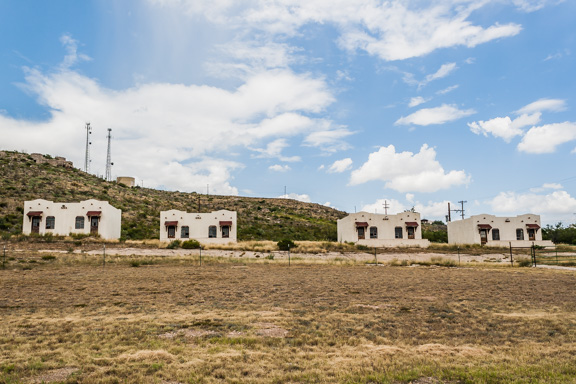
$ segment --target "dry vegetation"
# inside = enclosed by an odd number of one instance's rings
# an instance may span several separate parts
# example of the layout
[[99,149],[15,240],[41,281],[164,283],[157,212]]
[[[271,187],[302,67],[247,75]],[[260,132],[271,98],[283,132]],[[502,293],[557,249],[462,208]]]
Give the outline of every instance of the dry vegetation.
[[0,270],[0,382],[74,382],[215,383],[441,383],[573,383],[576,377],[576,273],[528,268],[478,267],[466,268],[382,266],[342,263],[308,264],[304,258],[291,266],[270,260],[230,260],[206,258],[200,267],[196,257],[154,258],[114,257],[103,268],[100,258],[64,253],[53,255],[29,251],[11,254],[7,270]]

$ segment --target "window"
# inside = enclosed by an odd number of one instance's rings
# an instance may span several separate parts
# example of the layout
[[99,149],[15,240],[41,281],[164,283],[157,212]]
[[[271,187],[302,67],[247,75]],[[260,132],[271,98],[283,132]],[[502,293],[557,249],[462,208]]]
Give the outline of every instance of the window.
[[499,229],[495,228],[493,228],[492,231],[492,240],[495,241],[499,241],[500,239]]
[[373,239],[377,239],[378,237],[378,231],[377,227],[370,227],[370,238]]
[[217,236],[217,230],[216,226],[209,226],[209,230],[208,237],[211,238],[216,238]]
[[188,226],[185,226],[181,227],[181,238],[189,238],[189,228]]
[[54,229],[55,227],[55,217],[53,216],[48,216],[46,219],[46,229]]
[[84,225],[85,219],[83,216],[77,216],[75,220],[75,229],[84,229]]
[[395,238],[399,239],[403,238],[402,227],[395,227]]
[[520,228],[516,230],[516,234],[517,240],[524,240],[524,232],[522,228]]

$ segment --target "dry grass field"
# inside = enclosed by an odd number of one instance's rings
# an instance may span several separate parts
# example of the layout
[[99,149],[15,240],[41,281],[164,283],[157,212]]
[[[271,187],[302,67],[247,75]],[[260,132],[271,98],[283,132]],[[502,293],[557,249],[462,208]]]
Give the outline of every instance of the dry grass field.
[[459,267],[386,265],[377,267],[359,263],[309,263],[301,256],[290,266],[276,260],[224,260],[207,257],[199,267],[197,258],[113,258],[104,268],[100,261],[86,256],[59,254],[54,257],[33,252],[9,259],[8,267],[0,272],[0,382],[9,383],[339,383],[576,383],[576,272],[491,265]]

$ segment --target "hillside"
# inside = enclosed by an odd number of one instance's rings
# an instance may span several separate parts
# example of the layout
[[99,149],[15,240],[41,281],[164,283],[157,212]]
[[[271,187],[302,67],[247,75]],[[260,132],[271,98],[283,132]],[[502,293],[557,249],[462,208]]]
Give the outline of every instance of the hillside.
[[22,232],[23,202],[40,198],[57,202],[76,202],[90,198],[109,201],[112,205],[122,210],[122,237],[126,239],[146,239],[159,237],[159,215],[162,210],[176,209],[191,212],[208,212],[221,209],[235,210],[238,214],[238,240],[278,240],[285,238],[296,240],[336,240],[336,220],[345,216],[345,213],[325,206],[288,199],[254,198],[247,197],[208,195],[193,193],[173,192],[137,187],[131,188],[115,182],[107,182],[102,179],[74,168],[45,163],[39,164],[29,154],[14,152],[0,152],[0,234],[18,234]]

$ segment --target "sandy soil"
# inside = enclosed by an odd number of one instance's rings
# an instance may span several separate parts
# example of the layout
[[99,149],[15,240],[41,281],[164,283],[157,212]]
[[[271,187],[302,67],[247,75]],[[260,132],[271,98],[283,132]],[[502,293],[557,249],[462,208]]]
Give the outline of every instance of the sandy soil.
[[[430,252],[407,253],[380,253],[376,255],[378,263],[396,260],[400,262],[404,260],[414,262],[423,261],[429,261],[433,258],[441,258],[463,264],[474,262],[510,262],[508,253],[492,253],[480,255],[434,253]],[[199,256],[200,250],[144,248],[106,248],[106,255],[115,256],[162,256],[166,257]],[[337,261],[348,260],[358,262],[366,262],[375,261],[375,255],[371,253],[351,253],[329,252],[327,253],[290,253],[291,260],[327,261]],[[280,251],[266,252],[219,250],[202,250],[202,257],[212,257],[238,259],[262,259],[272,255],[275,260],[288,260],[288,252]],[[87,251],[86,255],[99,255],[103,254],[103,249]],[[43,249],[38,252],[55,253],[64,253],[68,251]],[[74,253],[79,254],[83,252],[75,249]],[[514,255],[515,259],[525,256]]]

